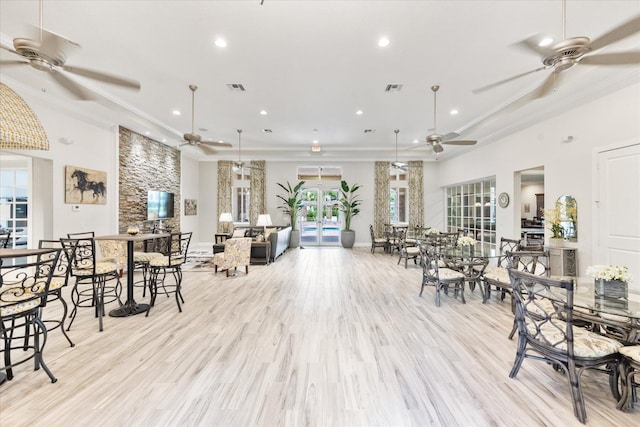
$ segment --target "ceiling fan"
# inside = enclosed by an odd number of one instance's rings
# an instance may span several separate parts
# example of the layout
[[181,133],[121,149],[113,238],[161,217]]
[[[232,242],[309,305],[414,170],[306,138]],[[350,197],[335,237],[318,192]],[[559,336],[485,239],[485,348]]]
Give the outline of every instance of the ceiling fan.
[[201,136],[194,131],[195,107],[195,92],[197,89],[197,85],[189,85],[189,88],[192,92],[192,103],[191,132],[183,135],[185,142],[177,146],[179,147],[187,145],[199,147],[205,154],[215,154],[217,151],[210,147],[231,147],[233,144],[220,141],[207,140],[203,140]]
[[391,166],[397,169],[402,171],[407,172],[408,168],[411,167],[416,167],[418,166],[409,165],[408,163],[400,162],[398,160],[398,137],[399,129],[395,129],[394,131],[395,135],[395,141],[396,159],[395,161],[391,163]]
[[437,107],[436,100],[436,94],[440,87],[435,85],[430,88],[432,89],[434,96],[434,124],[433,129],[434,133],[426,137],[426,142],[431,145],[435,153],[439,153],[444,150],[441,144],[456,145],[474,145],[478,142],[474,140],[454,140],[461,135],[454,132],[449,133],[445,135],[441,135],[437,133],[436,108]]
[[242,129],[237,129],[238,137],[238,161],[233,163],[234,165],[234,170],[249,169],[262,170],[262,168],[260,167],[245,163],[241,160],[241,137]]
[[39,22],[37,39],[23,38],[13,38],[13,48],[0,44],[1,48],[22,57],[22,60],[4,60],[0,61],[1,66],[28,65],[40,71],[47,71],[54,79],[60,85],[76,98],[83,100],[89,100],[96,97],[65,74],[69,73],[127,88],[139,90],[141,84],[137,81],[82,67],[71,66],[66,64],[67,57],[62,47],[80,47],[79,44],[59,35],[44,29],[42,24],[43,18],[43,5],[41,0],[39,7]]
[[640,51],[632,51],[612,53],[590,54],[590,52],[598,50],[634,34],[640,31],[640,15],[610,30],[596,39],[592,40],[585,36],[566,38],[566,0],[563,0],[562,17],[563,21],[562,40],[547,46],[541,46],[543,38],[540,34],[532,36],[516,44],[516,45],[541,56],[543,66],[491,84],[474,90],[473,93],[479,93],[536,72],[552,68],[553,70],[539,86],[521,97],[535,99],[544,97],[560,85],[560,80],[563,76],[563,72],[579,64],[590,65],[623,65],[640,63]]

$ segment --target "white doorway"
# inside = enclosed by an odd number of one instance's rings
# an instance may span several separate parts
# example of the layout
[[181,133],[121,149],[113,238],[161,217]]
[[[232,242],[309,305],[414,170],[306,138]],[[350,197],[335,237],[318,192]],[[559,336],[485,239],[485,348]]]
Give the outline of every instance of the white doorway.
[[339,189],[337,188],[303,188],[301,192],[303,201],[299,219],[300,237],[300,244],[305,246],[340,245],[339,203],[338,203]]
[[594,187],[596,192],[594,214],[595,238],[593,244],[594,264],[612,264],[628,267],[633,278],[629,285],[631,289],[640,290],[640,222],[639,218],[640,206],[640,143],[627,146],[598,152],[596,160],[597,164],[596,183]]

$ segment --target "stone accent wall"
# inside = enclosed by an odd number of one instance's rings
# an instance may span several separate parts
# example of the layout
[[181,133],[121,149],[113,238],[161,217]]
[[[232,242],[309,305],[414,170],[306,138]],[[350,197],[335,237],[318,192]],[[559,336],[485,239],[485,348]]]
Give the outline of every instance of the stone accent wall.
[[143,221],[147,220],[147,190],[156,190],[174,193],[174,218],[163,221],[163,225],[170,228],[174,231],[179,231],[182,202],[180,191],[181,168],[180,153],[177,149],[151,139],[120,126],[119,131],[119,229],[122,233],[131,225],[142,226]]

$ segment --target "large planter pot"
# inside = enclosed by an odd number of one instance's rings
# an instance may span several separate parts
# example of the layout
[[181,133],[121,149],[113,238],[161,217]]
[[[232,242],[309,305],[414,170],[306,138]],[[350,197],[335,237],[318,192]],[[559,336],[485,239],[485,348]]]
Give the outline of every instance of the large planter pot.
[[300,235],[300,231],[298,230],[292,230],[290,236],[289,248],[297,248],[299,245]]
[[355,231],[351,230],[342,230],[341,233],[341,242],[343,247],[346,248],[351,248],[354,246],[355,240]]
[[551,247],[560,248],[558,247],[563,247],[564,243],[564,239],[560,238],[549,238],[549,241],[548,246]]

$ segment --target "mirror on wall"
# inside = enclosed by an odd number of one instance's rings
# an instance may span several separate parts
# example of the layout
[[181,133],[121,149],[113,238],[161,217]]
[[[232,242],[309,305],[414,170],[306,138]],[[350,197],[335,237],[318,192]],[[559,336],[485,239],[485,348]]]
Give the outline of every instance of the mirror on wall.
[[560,224],[563,229],[563,233],[564,239],[573,242],[577,241],[577,225],[578,215],[577,202],[575,198],[569,195],[562,195],[557,199],[556,206],[560,212]]

